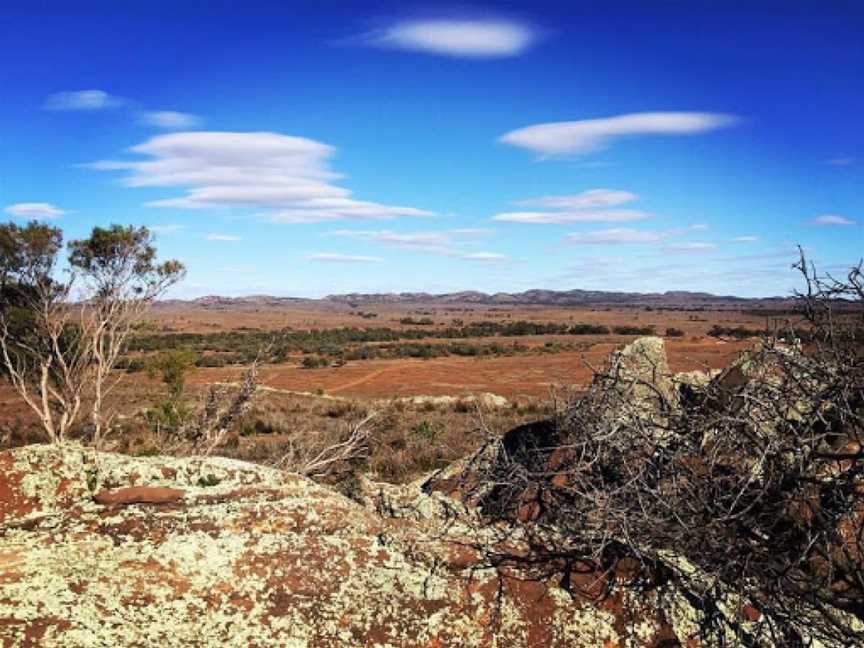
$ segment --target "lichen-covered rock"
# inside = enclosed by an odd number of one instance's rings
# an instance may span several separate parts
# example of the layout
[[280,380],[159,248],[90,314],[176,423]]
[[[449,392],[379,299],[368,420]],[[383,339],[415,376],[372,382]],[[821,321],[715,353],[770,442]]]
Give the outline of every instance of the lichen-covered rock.
[[[315,646],[652,646],[669,639],[688,640],[687,626],[667,615],[650,594],[635,603],[641,611],[634,621],[632,605],[624,609],[620,594],[597,602],[574,598],[558,585],[561,579],[525,580],[489,568],[475,547],[478,539],[468,511],[453,503],[451,523],[442,523],[441,512],[449,510],[442,493],[423,493],[420,483],[384,493],[398,513],[371,510],[299,476],[228,459],[135,458],[95,452],[79,447],[27,446],[0,455],[0,647],[25,646]],[[121,504],[101,505],[93,496],[102,491],[126,493]],[[416,515],[405,515],[416,495]]]
[[611,377],[615,389],[626,392],[631,406],[645,413],[660,413],[667,405],[676,403],[676,394],[668,363],[664,340],[659,337],[641,337],[623,348],[611,354],[607,379]]
[[740,391],[753,381],[770,382],[776,370],[776,357],[764,353],[762,342],[756,344],[751,348],[744,351],[712,380],[711,386],[721,399],[728,400],[736,397]]
[[680,389],[686,387],[697,390],[706,388],[711,382],[722,370],[694,370],[676,373],[672,378],[673,384]]
[[416,405],[431,405],[442,406],[455,405],[460,403],[467,404],[475,404],[482,408],[491,409],[507,407],[510,403],[505,397],[489,392],[483,392],[475,395],[457,396],[430,396],[426,395],[407,397],[399,400]]

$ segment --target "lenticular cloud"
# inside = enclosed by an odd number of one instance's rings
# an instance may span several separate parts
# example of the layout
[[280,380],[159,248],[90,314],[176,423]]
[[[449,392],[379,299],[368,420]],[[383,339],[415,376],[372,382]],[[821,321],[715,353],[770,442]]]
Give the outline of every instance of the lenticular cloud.
[[499,58],[519,55],[537,40],[537,33],[528,25],[510,20],[486,19],[448,19],[412,20],[396,23],[379,33],[368,35],[365,39],[367,43],[378,47],[418,51],[433,54],[467,58]]
[[624,137],[648,135],[691,135],[734,125],[738,120],[735,116],[723,114],[695,112],[649,112],[620,115],[606,118],[538,124],[508,132],[500,137],[499,141],[546,155],[583,154],[606,148],[613,140]]
[[153,137],[129,150],[150,159],[138,161],[99,161],[88,166],[95,169],[125,171],[124,184],[131,187],[176,187],[185,189],[185,195],[149,202],[147,206],[191,209],[214,208],[259,208],[270,221],[288,223],[307,223],[347,219],[389,219],[401,216],[431,216],[432,212],[411,207],[393,206],[353,199],[349,190],[334,184],[341,176],[330,169],[329,160],[336,151],[333,147],[310,139],[269,132],[183,132]]

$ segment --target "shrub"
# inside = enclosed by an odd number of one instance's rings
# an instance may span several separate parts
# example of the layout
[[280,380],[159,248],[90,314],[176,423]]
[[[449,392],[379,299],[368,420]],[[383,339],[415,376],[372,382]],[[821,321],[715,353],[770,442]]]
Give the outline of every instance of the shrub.
[[337,403],[329,407],[325,411],[325,415],[329,418],[343,418],[355,412],[357,408],[355,406],[352,402],[346,402]]
[[749,329],[743,326],[733,327],[726,327],[715,324],[708,332],[708,336],[719,337],[732,337],[738,339],[743,339],[751,337],[758,337],[765,334],[765,330]]
[[308,369],[313,369],[330,366],[330,360],[325,357],[311,355],[304,357],[301,364],[303,368]]
[[643,326],[642,327],[630,325],[619,325],[612,328],[613,332],[618,335],[639,336],[649,336],[655,334],[655,328],[653,325]]
[[143,371],[147,368],[147,364],[144,359],[140,358],[131,358],[126,363],[125,369],[127,373],[137,373]]
[[197,358],[195,353],[189,350],[171,350],[162,352],[149,360],[146,366],[151,377],[159,376],[161,380],[169,389],[170,398],[177,401],[185,389],[185,378],[189,371],[195,366]]
[[424,419],[412,427],[411,432],[427,441],[434,442],[441,431],[441,423],[433,423],[428,420]]
[[570,327],[568,332],[572,335],[608,335],[610,332],[607,326],[583,323],[579,323]]

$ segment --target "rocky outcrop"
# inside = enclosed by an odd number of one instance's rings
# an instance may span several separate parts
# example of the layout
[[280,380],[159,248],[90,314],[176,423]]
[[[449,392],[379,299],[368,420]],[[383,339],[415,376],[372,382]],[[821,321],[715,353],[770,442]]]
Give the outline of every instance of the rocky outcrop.
[[629,405],[642,413],[657,414],[677,400],[667,358],[664,339],[658,337],[642,337],[610,355],[609,370],[600,378],[605,382],[612,382],[611,387],[626,394]]
[[[664,423],[671,408],[676,407],[680,402],[683,389],[703,387],[711,380],[710,374],[705,377],[687,374],[671,375],[663,338],[653,337],[639,338],[611,354],[605,371],[596,376],[595,382],[603,396],[603,402],[598,405],[604,419],[624,423],[638,420],[653,429],[658,441],[662,441],[666,434]],[[496,463],[518,462],[533,470],[554,474],[567,460],[568,451],[560,436],[559,421],[550,419],[520,425],[504,434],[499,443],[489,443],[471,457],[434,474],[425,481],[424,488],[427,492],[441,492],[461,501],[482,502],[489,493],[488,483],[478,490],[476,481],[476,472]],[[520,510],[537,512],[539,506],[528,502]],[[533,502],[537,494],[526,493],[527,500]]]
[[492,393],[484,392],[476,395],[470,394],[463,396],[428,396],[426,395],[407,397],[398,400],[415,405],[421,405],[450,406],[460,404],[468,404],[475,405],[482,408],[491,409],[507,407],[510,403],[507,399],[502,396]]
[[131,458],[74,447],[29,446],[0,454],[0,646],[323,646],[658,646],[676,638],[686,642],[690,633],[683,599],[660,602],[649,595],[638,602],[640,613],[635,620],[619,595],[595,602],[572,597],[555,580],[527,580],[490,568],[478,546],[478,533],[467,512],[441,493],[424,494],[419,484],[400,488],[370,485],[392,507],[359,504],[299,476],[228,459]]
[[[25,646],[311,646],[441,647],[450,646],[651,648],[700,645],[699,592],[707,579],[681,555],[662,556],[684,576],[685,590],[664,582],[626,556],[607,565],[566,563],[553,556],[541,571],[519,571],[519,557],[527,557],[541,529],[555,547],[562,529],[530,528],[568,487],[566,466],[574,461],[553,420],[519,426],[451,467],[402,487],[359,478],[355,500],[294,474],[223,458],[127,457],[77,447],[29,446],[0,454],[0,647]],[[719,375],[697,372],[670,376],[663,340],[643,337],[611,356],[601,405],[607,407],[589,422],[658,421],[712,398],[738,399],[756,377],[762,379],[772,371],[754,351]],[[487,508],[499,483],[480,480],[479,475],[502,462],[547,479],[544,489],[517,491],[506,514],[491,517]],[[862,511],[857,507],[841,520],[842,558],[833,565],[860,571],[860,546]],[[763,614],[752,602],[723,593],[717,607],[745,633]],[[793,522],[805,527],[817,510],[815,501],[802,497],[788,514]],[[666,447],[660,432],[650,437],[650,449]],[[641,582],[638,588],[612,586],[627,579]]]

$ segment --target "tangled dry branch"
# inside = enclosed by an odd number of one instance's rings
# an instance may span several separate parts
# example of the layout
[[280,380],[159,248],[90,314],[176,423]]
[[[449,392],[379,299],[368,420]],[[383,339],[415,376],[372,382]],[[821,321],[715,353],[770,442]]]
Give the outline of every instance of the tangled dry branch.
[[290,445],[288,450],[277,463],[278,467],[298,473],[314,479],[329,477],[347,469],[354,463],[366,458],[369,452],[369,442],[372,431],[371,422],[376,418],[376,413],[372,412],[349,426],[343,438],[334,443],[311,452],[303,449],[297,444]]
[[702,638],[708,645],[806,645],[814,640],[841,647],[864,641],[864,286],[860,263],[842,280],[818,276],[802,257],[799,267],[808,289],[799,296],[802,318],[788,324],[781,337],[767,338],[718,376],[694,380],[671,378],[660,339],[643,339],[614,356],[588,389],[555,419],[506,434],[494,457],[467,481],[486,518],[509,521],[510,537],[485,548],[489,562],[500,569],[515,568],[538,577],[560,576],[563,587],[583,596],[604,596],[617,587],[656,588],[673,587],[700,610]]

